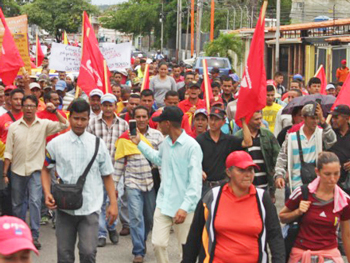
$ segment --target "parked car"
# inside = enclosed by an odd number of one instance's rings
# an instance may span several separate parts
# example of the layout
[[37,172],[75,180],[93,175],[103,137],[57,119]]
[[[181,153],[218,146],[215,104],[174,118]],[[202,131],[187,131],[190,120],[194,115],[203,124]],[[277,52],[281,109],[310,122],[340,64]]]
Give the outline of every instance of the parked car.
[[213,67],[215,67],[219,68],[220,72],[220,75],[228,75],[232,73],[232,70],[230,62],[228,58],[220,57],[198,57],[195,62],[194,67],[193,69],[201,75],[203,74],[203,62],[202,64],[203,59],[206,59],[207,61],[208,69],[209,73],[210,71]]

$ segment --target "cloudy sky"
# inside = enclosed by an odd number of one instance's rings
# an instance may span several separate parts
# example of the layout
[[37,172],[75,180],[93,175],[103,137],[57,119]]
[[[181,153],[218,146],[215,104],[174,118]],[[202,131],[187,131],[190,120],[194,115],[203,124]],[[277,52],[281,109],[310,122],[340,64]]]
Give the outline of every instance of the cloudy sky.
[[92,4],[97,5],[111,5],[121,3],[119,2],[123,2],[126,0],[92,0]]

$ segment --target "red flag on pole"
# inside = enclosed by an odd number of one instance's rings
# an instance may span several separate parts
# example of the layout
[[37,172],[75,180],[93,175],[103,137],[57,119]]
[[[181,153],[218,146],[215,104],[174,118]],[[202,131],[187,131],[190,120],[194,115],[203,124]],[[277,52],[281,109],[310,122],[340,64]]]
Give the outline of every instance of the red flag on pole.
[[349,73],[345,81],[344,82],[342,87],[332,107],[332,111],[337,105],[343,104],[348,105],[350,108],[350,75]]
[[45,56],[44,55],[43,51],[42,50],[38,35],[37,33],[36,35],[36,67],[40,67],[41,66]]
[[325,95],[327,94],[326,91],[327,81],[324,68],[322,64],[321,64],[314,77],[316,77],[320,79],[321,81],[321,86],[320,93]]
[[256,111],[262,110],[266,105],[266,74],[264,62],[264,38],[265,18],[265,14],[267,3],[265,0],[257,23],[256,25],[244,73],[242,79],[238,97],[236,116],[235,122],[240,126],[242,126],[241,119],[245,117],[247,123]]
[[210,101],[213,97],[211,85],[208,72],[208,68],[206,59],[204,59],[202,60],[203,66],[203,80],[201,88],[204,96],[203,97],[203,98],[205,102],[208,113],[210,112]]
[[149,89],[149,81],[150,83],[149,76],[149,64],[146,64],[145,69],[145,70],[142,83],[141,90],[142,91],[148,89]]
[[10,30],[7,25],[6,21],[1,8],[0,9],[0,17],[3,24],[5,30],[4,33],[2,46],[0,54],[0,77],[5,85],[12,85],[17,75],[20,68],[24,67],[24,63],[15,44],[13,37],[11,34]]
[[87,13],[84,10],[83,19],[83,43],[81,65],[79,73],[78,81],[77,85],[84,91],[89,95],[90,91],[96,88],[100,89],[105,93],[111,93],[110,83],[109,79],[110,75],[110,72],[104,61],[104,58],[99,48],[99,45],[95,35],[94,30],[90,23]]

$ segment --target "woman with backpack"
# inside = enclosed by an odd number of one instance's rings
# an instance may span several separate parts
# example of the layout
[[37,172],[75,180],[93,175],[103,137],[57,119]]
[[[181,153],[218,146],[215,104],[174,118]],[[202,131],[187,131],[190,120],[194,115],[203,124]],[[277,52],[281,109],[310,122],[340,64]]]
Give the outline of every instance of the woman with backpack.
[[330,263],[342,263],[344,262],[338,249],[337,232],[339,225],[342,233],[342,238],[348,261],[350,260],[350,197],[337,185],[340,175],[340,163],[338,158],[334,153],[328,152],[321,152],[318,157],[316,170],[317,178],[306,187],[308,192],[306,200],[304,200],[301,186],[295,189],[279,215],[281,223],[290,223],[299,220],[299,230],[289,257],[289,263],[319,262]]

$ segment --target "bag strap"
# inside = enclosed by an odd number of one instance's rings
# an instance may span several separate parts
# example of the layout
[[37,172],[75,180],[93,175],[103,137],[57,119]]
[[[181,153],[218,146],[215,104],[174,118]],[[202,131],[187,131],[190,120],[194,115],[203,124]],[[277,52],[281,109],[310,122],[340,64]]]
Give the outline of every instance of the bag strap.
[[91,160],[81,176],[79,178],[77,182],[77,186],[78,185],[82,187],[83,187],[85,183],[87,175],[89,172],[94,161],[95,161],[99,148],[100,142],[100,138],[98,137],[96,137],[95,146],[95,151],[93,156]]
[[9,115],[13,122],[16,122],[17,121],[13,115],[10,111],[7,111],[8,116]]
[[303,154],[301,143],[300,132],[299,130],[296,132],[298,144],[299,154],[301,163],[304,163]]
[[302,199],[303,201],[308,200],[308,196],[309,192],[308,186],[309,185],[305,184],[301,186],[302,195]]

